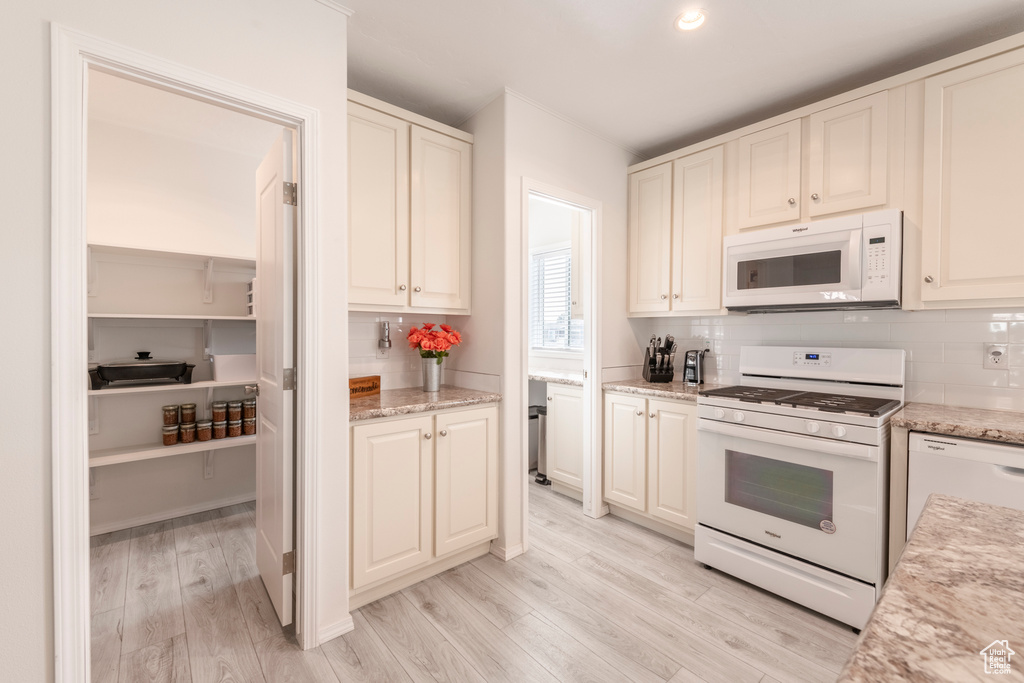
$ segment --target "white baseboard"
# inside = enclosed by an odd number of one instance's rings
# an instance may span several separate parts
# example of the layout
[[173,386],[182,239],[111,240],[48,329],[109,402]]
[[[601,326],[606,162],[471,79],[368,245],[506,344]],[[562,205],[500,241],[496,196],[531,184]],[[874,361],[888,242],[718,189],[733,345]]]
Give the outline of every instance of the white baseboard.
[[507,548],[497,546],[493,544],[490,549],[490,554],[504,561],[508,561],[524,553],[525,552],[523,544],[518,544]]
[[320,628],[317,635],[318,639],[317,647],[331,640],[354,630],[354,621],[350,613],[343,619],[333,624]]
[[188,506],[106,523],[89,527],[91,536],[112,532],[183,516],[256,500],[254,494],[244,494],[242,495]]

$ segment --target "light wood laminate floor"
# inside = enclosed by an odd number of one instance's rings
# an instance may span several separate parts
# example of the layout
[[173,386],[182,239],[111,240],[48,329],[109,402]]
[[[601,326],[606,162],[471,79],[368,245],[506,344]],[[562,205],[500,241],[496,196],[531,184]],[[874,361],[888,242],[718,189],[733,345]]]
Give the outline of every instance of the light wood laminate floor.
[[693,561],[692,548],[616,518],[586,519],[578,503],[530,483],[530,552],[507,563],[487,556],[448,571],[355,611],[356,630],[310,651],[300,652],[290,631],[281,629],[255,567],[255,530],[252,505],[239,505],[92,538],[92,681],[106,683],[167,682],[414,681],[711,681],[746,682],[833,681],[856,641],[851,629]]

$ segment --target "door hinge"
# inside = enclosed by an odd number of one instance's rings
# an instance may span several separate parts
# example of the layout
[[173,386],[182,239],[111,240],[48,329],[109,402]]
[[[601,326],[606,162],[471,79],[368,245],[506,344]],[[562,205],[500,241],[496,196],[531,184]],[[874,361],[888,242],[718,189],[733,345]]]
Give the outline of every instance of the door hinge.
[[283,390],[295,390],[296,388],[295,368],[285,368],[283,374]]
[[283,554],[282,571],[283,575],[293,574],[295,570],[295,550]]
[[283,203],[289,205],[297,206],[297,183],[287,182],[287,181],[283,183]]

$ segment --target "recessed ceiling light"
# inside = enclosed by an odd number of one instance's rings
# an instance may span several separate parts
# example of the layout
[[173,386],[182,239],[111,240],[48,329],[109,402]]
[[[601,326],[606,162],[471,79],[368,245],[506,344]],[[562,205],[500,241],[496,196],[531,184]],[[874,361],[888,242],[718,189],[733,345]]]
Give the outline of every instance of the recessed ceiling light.
[[678,30],[685,31],[694,30],[704,24],[706,17],[706,10],[700,9],[690,9],[681,14],[676,20],[675,25]]

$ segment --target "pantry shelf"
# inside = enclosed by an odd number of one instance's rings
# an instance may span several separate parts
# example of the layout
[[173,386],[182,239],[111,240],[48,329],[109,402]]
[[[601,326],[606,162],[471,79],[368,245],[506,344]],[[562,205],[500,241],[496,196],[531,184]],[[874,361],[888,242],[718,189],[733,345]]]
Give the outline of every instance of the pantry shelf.
[[159,314],[108,313],[88,313],[89,319],[121,319],[132,320],[136,319],[159,320],[225,320],[248,321],[255,321],[255,317],[245,316],[201,315],[181,315],[173,314],[169,315]]
[[139,461],[205,451],[221,450],[255,444],[257,436],[253,435],[167,446],[157,444],[148,444],[126,447],[98,450],[89,452],[89,468]]
[[93,243],[87,244],[93,254],[104,254],[131,258],[135,260],[148,258],[201,264],[213,258],[218,268],[226,268],[256,269],[256,260],[234,256],[202,253],[196,252],[159,250],[129,247],[110,244]]
[[248,380],[230,381],[199,381],[188,384],[173,383],[152,385],[144,385],[146,384],[121,386],[88,391],[88,396],[108,396],[137,393],[147,393],[199,389],[199,390],[250,385],[256,384],[258,380],[253,378]]

